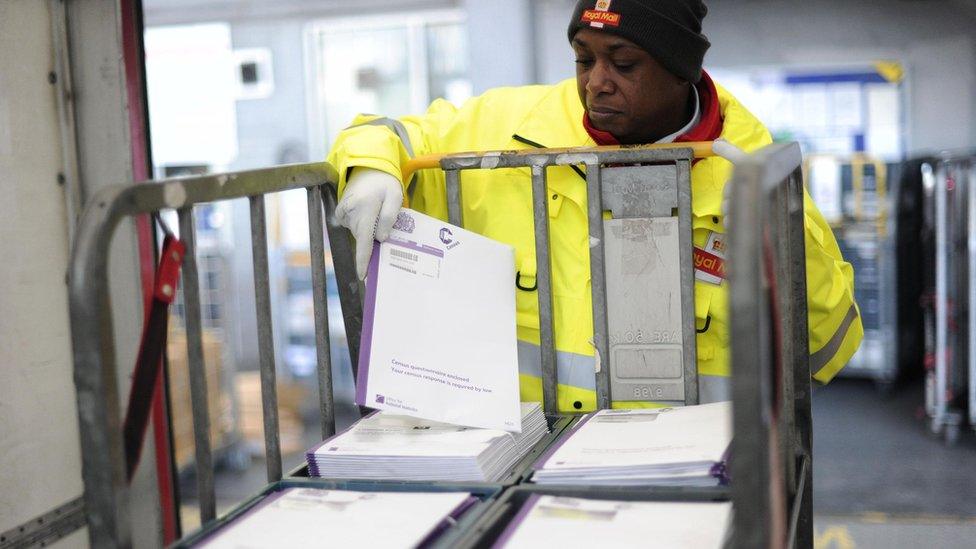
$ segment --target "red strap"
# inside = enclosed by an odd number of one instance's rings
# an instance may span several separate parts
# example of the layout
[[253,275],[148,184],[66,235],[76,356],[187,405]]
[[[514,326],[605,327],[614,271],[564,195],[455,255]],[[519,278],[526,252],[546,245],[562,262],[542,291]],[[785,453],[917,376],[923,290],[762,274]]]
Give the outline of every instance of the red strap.
[[168,326],[168,309],[175,296],[178,277],[185,252],[185,244],[170,235],[164,239],[160,261],[155,274],[152,302],[145,323],[132,381],[123,430],[127,470],[127,478],[131,482],[138,464],[148,423],[151,404],[158,380],[163,353],[165,349]]

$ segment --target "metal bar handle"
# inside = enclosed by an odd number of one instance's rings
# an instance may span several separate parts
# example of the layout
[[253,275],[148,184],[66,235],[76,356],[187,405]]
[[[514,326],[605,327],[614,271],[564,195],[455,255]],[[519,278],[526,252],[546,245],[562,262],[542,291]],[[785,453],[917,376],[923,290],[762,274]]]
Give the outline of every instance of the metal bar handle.
[[215,491],[214,486],[206,371],[202,344],[201,311],[199,288],[199,278],[196,259],[195,227],[192,205],[178,210],[180,233],[186,248],[182,275],[185,323],[193,424],[199,507],[201,523],[205,524],[216,517]]
[[282,473],[274,348],[270,291],[270,285],[264,195],[250,196],[250,212],[256,312],[262,403],[267,475],[268,482],[273,482],[281,479]]
[[323,440],[335,434],[335,407],[333,391],[332,364],[328,312],[323,213],[322,187],[312,187],[307,189],[307,203],[309,222],[310,250],[310,265],[312,284],[313,303],[321,424],[321,432]]
[[539,328],[544,412],[548,415],[558,414],[557,397],[558,380],[554,328],[553,299],[550,256],[549,209],[546,170],[545,165],[535,165],[531,167],[532,175],[533,211],[535,234],[536,265],[537,271],[536,277],[538,298]]
[[590,244],[591,297],[593,320],[593,342],[595,354],[596,397],[598,410],[610,408],[612,403],[610,372],[609,333],[607,301],[607,286],[605,264],[605,254],[601,168],[599,163],[586,163],[587,185],[588,223]]

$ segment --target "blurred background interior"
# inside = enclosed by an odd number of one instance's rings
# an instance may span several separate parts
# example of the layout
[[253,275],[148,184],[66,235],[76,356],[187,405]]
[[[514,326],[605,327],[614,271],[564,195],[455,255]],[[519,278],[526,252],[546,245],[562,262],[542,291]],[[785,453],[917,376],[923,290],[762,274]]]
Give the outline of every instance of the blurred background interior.
[[[920,0],[711,0],[704,30],[712,42],[705,68],[768,126],[776,139],[802,143],[808,189],[833,228],[846,258],[855,268],[857,296],[866,332],[861,349],[835,382],[815,392],[815,501],[819,547],[888,546],[889,541],[966,546],[976,538],[976,443],[970,414],[968,253],[974,246],[968,193],[953,182],[974,175],[961,160],[976,140],[976,1]],[[153,165],[156,177],[239,170],[324,159],[333,137],[360,111],[397,116],[422,112],[431,100],[442,97],[456,104],[493,86],[556,82],[574,75],[573,57],[565,36],[572,0],[144,0],[145,48]],[[197,211],[205,332],[213,437],[218,466],[218,511],[232,507],[265,484],[257,350],[253,334],[253,300],[247,202]],[[317,440],[314,339],[304,191],[268,197],[272,296],[276,334],[282,445],[286,469],[302,464],[304,450]],[[183,531],[194,527],[193,439],[180,308],[171,321],[169,353],[176,459],[180,470]],[[346,357],[334,373],[340,392],[340,427],[354,418],[351,371]],[[333,356],[346,356],[340,311],[330,310]],[[938,364],[948,373],[941,382],[933,375]]]

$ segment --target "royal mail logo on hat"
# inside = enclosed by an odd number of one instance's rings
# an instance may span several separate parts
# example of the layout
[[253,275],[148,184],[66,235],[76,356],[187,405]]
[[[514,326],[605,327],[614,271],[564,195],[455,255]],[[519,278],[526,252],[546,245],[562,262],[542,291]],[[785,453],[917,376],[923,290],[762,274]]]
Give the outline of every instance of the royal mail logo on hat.
[[597,0],[594,10],[585,10],[580,20],[584,23],[589,23],[591,27],[602,28],[606,25],[615,26],[619,26],[621,17],[619,13],[611,12],[609,10],[612,0]]

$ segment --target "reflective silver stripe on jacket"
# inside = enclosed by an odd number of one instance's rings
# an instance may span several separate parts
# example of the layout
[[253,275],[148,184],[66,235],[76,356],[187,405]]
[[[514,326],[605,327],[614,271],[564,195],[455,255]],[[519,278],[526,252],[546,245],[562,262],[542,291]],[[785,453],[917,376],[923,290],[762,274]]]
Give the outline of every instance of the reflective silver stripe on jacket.
[[698,379],[699,387],[699,403],[703,404],[731,400],[731,377],[723,376],[704,375],[699,373]]
[[[349,127],[370,126],[379,126],[388,128],[399,138],[408,154],[410,158],[414,158],[415,156],[411,141],[407,130],[404,124],[398,120],[386,117],[382,117],[369,121]],[[417,178],[416,173],[411,179],[407,187],[407,193],[412,201],[415,185]]]
[[856,306],[852,304],[837,330],[823,348],[816,352],[810,355],[810,370],[815,375],[831,361],[839,350],[850,328],[858,317],[858,312]]
[[[556,355],[557,363],[557,379],[559,384],[566,385],[585,390],[595,391],[595,362],[594,357],[563,351],[557,351]],[[522,341],[518,341],[518,357],[520,374],[542,377],[540,346]]]

